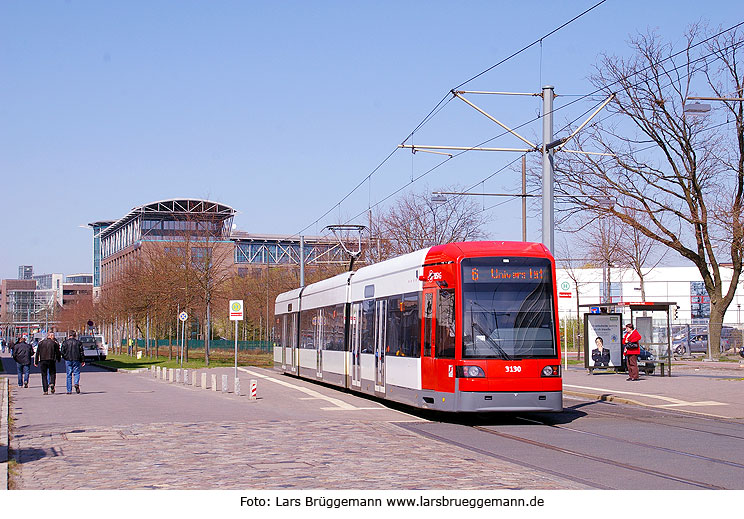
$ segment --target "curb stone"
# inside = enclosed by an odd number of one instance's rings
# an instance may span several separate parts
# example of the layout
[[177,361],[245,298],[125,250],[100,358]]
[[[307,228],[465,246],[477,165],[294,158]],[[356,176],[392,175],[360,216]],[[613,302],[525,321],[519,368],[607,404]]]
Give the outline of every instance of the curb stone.
[[9,403],[10,381],[9,377],[0,377],[0,491],[4,490],[8,490],[9,432]]

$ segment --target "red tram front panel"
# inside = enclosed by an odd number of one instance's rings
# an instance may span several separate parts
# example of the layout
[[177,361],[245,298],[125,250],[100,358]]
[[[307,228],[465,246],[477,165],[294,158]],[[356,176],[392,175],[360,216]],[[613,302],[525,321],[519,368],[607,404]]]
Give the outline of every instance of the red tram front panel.
[[[447,245],[433,248],[427,258],[422,279],[424,286],[422,349],[422,390],[431,390],[432,396],[424,397],[424,405],[445,410],[470,411],[509,410],[562,410],[562,380],[560,376],[560,359],[554,262],[547,250],[540,244],[503,243],[498,248],[491,243],[482,243]],[[433,315],[427,315],[427,305],[431,302]],[[431,335],[431,344],[426,343],[427,334]]]

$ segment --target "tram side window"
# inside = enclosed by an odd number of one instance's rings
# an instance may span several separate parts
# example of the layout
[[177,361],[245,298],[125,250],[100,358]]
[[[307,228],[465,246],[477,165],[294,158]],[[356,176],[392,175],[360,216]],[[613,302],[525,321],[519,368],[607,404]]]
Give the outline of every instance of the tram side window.
[[337,305],[322,308],[323,330],[323,349],[335,351],[343,351],[344,347],[344,305]]
[[315,331],[314,320],[316,320],[317,310],[308,310],[300,312],[300,348],[311,349],[315,348],[314,338],[315,336]]
[[291,348],[295,346],[296,342],[296,323],[297,313],[290,313],[283,316],[285,320],[285,324],[282,328],[282,345],[286,348]]
[[374,299],[370,299],[362,301],[362,313],[361,348],[361,353],[374,353],[374,347],[375,303]]
[[403,304],[401,295],[388,297],[387,314],[386,318],[387,322],[386,330],[385,347],[386,355],[398,356],[402,356],[402,338],[401,334],[402,330],[401,321]]
[[421,342],[420,338],[421,334],[421,319],[419,310],[422,293],[410,293],[404,295],[404,303],[403,324],[405,331],[406,343],[406,349],[411,352],[411,356],[416,357],[420,357]]
[[435,342],[436,352],[436,356],[440,358],[455,358],[455,339],[456,335],[455,324],[455,294],[453,289],[444,289],[439,291],[436,318],[437,324]]
[[420,357],[420,332],[421,324],[419,310],[419,293],[409,293],[404,295],[392,296],[388,299],[387,332],[387,354],[395,356]]
[[279,332],[277,337],[275,337],[275,347],[284,347],[287,342],[287,315],[282,315],[280,316],[276,316],[276,326]]

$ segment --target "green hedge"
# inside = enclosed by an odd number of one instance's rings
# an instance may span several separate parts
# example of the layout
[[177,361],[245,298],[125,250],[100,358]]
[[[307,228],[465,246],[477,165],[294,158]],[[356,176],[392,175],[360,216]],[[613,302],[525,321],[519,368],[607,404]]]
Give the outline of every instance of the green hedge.
[[[241,351],[256,351],[269,352],[273,351],[273,343],[269,341],[238,341],[238,349]],[[234,352],[235,344],[234,340],[214,339],[210,341],[210,349],[230,350]],[[191,349],[204,349],[204,340],[197,340],[193,339],[188,341],[188,347]],[[157,340],[157,346],[160,348],[167,348],[169,340]],[[137,348],[141,349],[145,348],[145,339],[136,339]],[[127,348],[127,340],[120,341],[123,348]],[[151,339],[150,343],[151,347],[155,347],[156,341]],[[177,341],[172,341],[172,347],[178,347]]]

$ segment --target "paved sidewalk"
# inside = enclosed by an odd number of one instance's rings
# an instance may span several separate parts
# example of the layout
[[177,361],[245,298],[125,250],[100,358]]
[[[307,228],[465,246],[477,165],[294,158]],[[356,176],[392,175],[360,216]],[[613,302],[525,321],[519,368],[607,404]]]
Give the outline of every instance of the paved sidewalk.
[[[385,407],[373,401],[257,368],[242,368],[240,374],[242,388],[247,388],[250,379],[259,379],[258,400],[154,379],[149,373],[124,374],[86,366],[81,377],[81,395],[42,395],[38,371],[32,372],[29,389],[13,387],[15,431],[11,446],[18,463],[17,487],[21,489],[357,489],[361,490],[414,489],[579,489],[585,486],[557,475],[528,470],[518,465],[424,437],[395,424],[421,419]],[[231,368],[216,368],[211,372],[233,376]],[[64,376],[58,377],[57,388],[64,388]]]
[[729,419],[744,420],[744,368],[736,363],[687,362],[673,365],[672,377],[666,376],[641,374],[641,380],[633,382],[626,380],[628,373],[600,372],[595,371],[592,376],[582,367],[570,366],[564,374],[564,395],[612,401],[685,412]]
[[0,491],[8,489],[8,485],[9,437],[9,425],[8,421],[9,415],[9,403],[8,399],[9,393],[9,378],[5,377],[0,377]]

